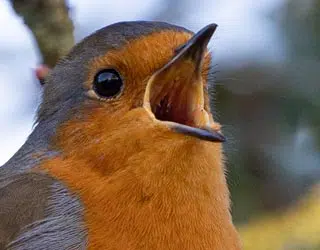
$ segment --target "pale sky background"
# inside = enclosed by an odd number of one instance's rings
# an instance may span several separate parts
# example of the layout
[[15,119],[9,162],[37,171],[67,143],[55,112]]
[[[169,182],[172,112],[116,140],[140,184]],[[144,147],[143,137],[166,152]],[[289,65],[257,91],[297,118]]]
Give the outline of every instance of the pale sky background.
[[[285,56],[283,40],[280,33],[268,16],[282,6],[284,0],[197,0],[190,9],[186,19],[180,20],[178,24],[195,31],[212,22],[217,23],[219,27],[210,46],[214,53],[214,63],[218,63],[220,71],[226,65],[230,67],[236,67],[253,60],[259,61],[258,55],[266,62],[281,62]],[[35,78],[33,71],[37,64],[41,61],[31,33],[24,25],[22,19],[16,16],[7,0],[0,0],[0,122],[0,166],[7,161],[25,141],[32,129],[36,110],[40,100],[41,90]],[[77,41],[99,28],[118,21],[143,20],[151,20],[155,13],[160,11],[163,7],[161,0],[140,0],[136,1],[120,0],[115,1],[95,0],[71,0],[72,16],[75,26],[75,35]]]

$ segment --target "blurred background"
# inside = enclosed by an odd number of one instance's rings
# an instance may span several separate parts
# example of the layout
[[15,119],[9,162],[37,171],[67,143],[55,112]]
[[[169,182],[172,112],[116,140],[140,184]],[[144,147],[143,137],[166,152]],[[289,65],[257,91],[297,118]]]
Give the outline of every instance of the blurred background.
[[213,63],[216,73],[215,97],[213,103],[213,107],[228,139],[225,145],[225,152],[227,156],[228,180],[232,198],[232,211],[234,220],[242,236],[245,249],[263,250],[320,249],[320,59],[320,0],[145,0],[133,1],[119,0],[115,1],[93,0],[29,0],[0,0],[0,165],[6,162],[24,142],[32,130],[36,110],[40,100],[42,88],[35,74],[35,68],[44,62],[52,68],[58,58],[66,53],[76,42],[97,29],[115,22],[127,20],[158,20],[180,25],[195,31],[212,22],[217,23],[219,27],[209,47],[213,53]]

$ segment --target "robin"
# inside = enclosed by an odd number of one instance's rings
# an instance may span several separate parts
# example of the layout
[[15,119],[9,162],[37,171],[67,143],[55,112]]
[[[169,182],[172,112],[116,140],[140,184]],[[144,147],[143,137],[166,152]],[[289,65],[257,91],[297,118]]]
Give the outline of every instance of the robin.
[[219,126],[210,113],[208,90],[211,71],[211,56],[206,47],[217,26],[211,23],[195,34],[184,28],[160,22],[138,22],[117,23],[98,30],[78,44],[50,72],[46,79],[42,103],[39,109],[35,129],[22,147],[0,170],[0,249],[7,249],[174,249],[240,249],[239,237],[232,222],[228,190],[224,173],[222,146],[224,139]]

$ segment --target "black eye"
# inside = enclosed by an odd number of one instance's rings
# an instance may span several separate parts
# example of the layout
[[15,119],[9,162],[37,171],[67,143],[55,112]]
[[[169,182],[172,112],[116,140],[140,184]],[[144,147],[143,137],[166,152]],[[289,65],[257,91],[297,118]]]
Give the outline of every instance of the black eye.
[[111,98],[116,96],[121,92],[123,85],[123,83],[121,78],[118,72],[113,69],[107,69],[99,72],[95,75],[94,79],[93,88],[96,93],[97,94],[101,97],[107,98]]

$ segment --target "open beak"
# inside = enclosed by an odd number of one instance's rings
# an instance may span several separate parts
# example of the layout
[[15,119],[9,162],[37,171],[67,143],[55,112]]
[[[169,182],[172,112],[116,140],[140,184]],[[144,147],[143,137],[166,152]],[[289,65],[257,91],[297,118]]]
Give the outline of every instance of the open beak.
[[196,34],[185,44],[177,49],[177,54],[163,67],[155,73],[152,76],[148,82],[144,98],[144,107],[157,121],[162,122],[175,131],[181,133],[199,138],[205,140],[219,142],[225,141],[224,137],[220,132],[215,130],[212,125],[213,121],[209,109],[205,104],[205,99],[203,79],[201,75],[204,58],[207,51],[207,45],[217,27],[217,24],[210,24],[202,29]]

